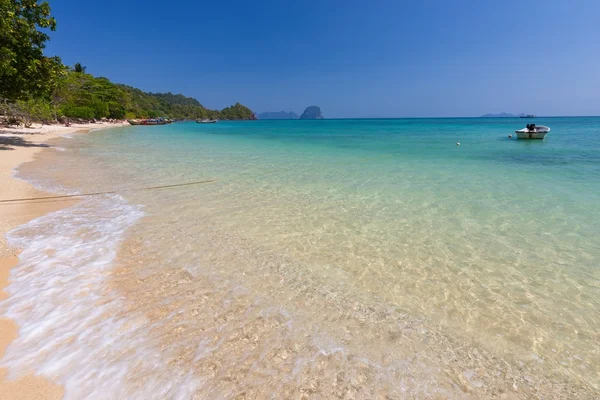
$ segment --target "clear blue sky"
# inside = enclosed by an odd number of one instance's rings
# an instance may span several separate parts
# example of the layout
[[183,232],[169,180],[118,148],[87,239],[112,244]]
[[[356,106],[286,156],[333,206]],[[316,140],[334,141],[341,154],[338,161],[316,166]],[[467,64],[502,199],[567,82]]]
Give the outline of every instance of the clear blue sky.
[[524,112],[542,115],[600,115],[600,0],[483,1],[479,0],[367,1],[217,1],[180,0],[169,2],[150,0],[117,0],[95,1],[49,0],[59,25],[47,48],[47,55],[59,55],[67,65],[80,62],[88,67],[88,72],[149,91],[169,91],[195,97],[209,108],[221,108],[239,101],[257,112],[291,110],[300,113],[308,105],[320,105],[326,117],[376,117],[475,116],[490,112]]

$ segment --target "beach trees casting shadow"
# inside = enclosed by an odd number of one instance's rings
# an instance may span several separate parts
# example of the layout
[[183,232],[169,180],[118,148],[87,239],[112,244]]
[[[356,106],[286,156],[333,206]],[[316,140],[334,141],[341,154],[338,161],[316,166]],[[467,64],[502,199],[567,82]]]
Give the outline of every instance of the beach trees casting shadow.
[[0,150],[14,150],[14,147],[50,147],[49,145],[40,143],[35,143],[24,139],[20,137],[10,136],[0,136]]

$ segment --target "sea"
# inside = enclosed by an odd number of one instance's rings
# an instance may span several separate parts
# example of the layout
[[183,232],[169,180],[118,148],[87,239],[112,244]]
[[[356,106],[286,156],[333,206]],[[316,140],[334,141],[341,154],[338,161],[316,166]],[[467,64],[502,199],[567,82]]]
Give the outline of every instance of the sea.
[[[57,195],[95,193],[69,208],[40,217],[8,233],[9,243],[23,249],[18,266],[11,271],[10,297],[0,303],[0,313],[19,324],[19,335],[0,362],[15,377],[34,372],[65,386],[65,399],[480,399],[599,399],[600,391],[600,117],[571,117],[565,118],[343,119],[336,120],[222,121],[216,124],[177,123],[163,126],[129,126],[60,138],[35,161],[21,166],[15,175]],[[517,140],[513,132],[530,122],[552,127],[545,140]]]

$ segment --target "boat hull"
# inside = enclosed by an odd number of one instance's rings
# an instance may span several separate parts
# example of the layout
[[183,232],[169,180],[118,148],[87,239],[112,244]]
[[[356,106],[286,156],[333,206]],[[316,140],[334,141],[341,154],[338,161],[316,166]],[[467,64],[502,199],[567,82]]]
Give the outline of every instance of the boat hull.
[[527,128],[521,129],[515,131],[518,139],[542,139],[550,132],[550,128],[546,126],[540,125],[536,126],[533,124],[528,124]]
[[539,132],[518,130],[514,132],[517,134],[517,138],[520,139],[544,139],[548,132],[547,131],[541,132],[540,132]]
[[158,121],[140,120],[128,120],[129,124],[132,125],[164,125],[168,123],[169,122],[163,121]]

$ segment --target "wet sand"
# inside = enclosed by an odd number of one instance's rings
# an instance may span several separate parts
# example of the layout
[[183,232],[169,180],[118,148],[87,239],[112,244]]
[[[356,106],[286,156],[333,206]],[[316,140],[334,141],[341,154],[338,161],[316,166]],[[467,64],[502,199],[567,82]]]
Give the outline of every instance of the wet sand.
[[[50,194],[37,190],[27,182],[12,177],[15,168],[21,164],[32,161],[40,156],[40,150],[52,147],[52,140],[62,135],[88,131],[92,129],[115,127],[123,124],[81,124],[70,127],[56,126],[39,126],[32,129],[20,129],[0,128],[0,200],[20,198],[43,197]],[[12,229],[31,220],[46,214],[75,204],[75,200],[4,203],[0,203],[0,301],[9,296],[3,289],[9,285],[11,267],[17,266],[19,249],[12,248],[7,245],[5,234]],[[0,398],[4,400],[19,399],[59,399],[63,397],[63,388],[41,377],[32,374],[15,380],[9,378],[10,371],[5,368],[0,368]],[[11,320],[0,317],[0,360],[4,354],[6,347],[18,336],[18,326]]]

